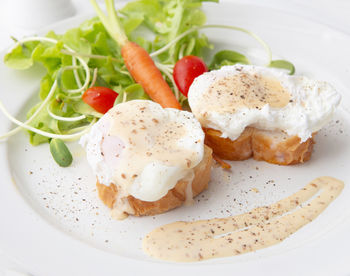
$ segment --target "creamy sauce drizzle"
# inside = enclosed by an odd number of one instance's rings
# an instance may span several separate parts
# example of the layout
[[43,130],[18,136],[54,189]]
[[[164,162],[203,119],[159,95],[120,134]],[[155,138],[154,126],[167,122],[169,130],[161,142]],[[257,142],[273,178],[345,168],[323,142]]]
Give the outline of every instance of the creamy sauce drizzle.
[[214,82],[203,96],[207,105],[203,110],[214,111],[221,113],[234,112],[238,109],[244,108],[255,109],[260,109],[267,104],[275,108],[280,108],[286,106],[289,102],[291,97],[288,91],[283,88],[279,80],[272,78],[268,78],[257,74],[241,73],[222,78]]
[[331,177],[321,177],[314,180],[296,193],[269,206],[261,207],[254,209],[250,212],[239,215],[226,218],[220,218],[190,222],[176,222],[158,228],[149,233],[143,240],[143,251],[154,258],[170,261],[183,262],[191,262],[214,258],[232,256],[254,251],[277,244],[316,218],[341,192],[344,186],[343,182]]
[[195,176],[194,172],[192,170],[191,172],[184,180],[188,182],[187,186],[186,187],[185,194],[186,198],[184,204],[186,206],[190,206],[194,204],[193,194],[192,183]]

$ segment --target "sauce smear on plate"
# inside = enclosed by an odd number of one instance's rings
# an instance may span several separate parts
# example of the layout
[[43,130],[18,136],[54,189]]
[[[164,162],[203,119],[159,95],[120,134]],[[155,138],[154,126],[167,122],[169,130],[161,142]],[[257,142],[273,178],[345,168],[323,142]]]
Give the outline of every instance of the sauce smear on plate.
[[189,222],[176,222],[159,227],[148,234],[143,241],[143,251],[154,258],[170,261],[181,262],[192,262],[221,257],[226,257],[254,251],[277,244],[316,218],[341,192],[344,186],[343,182],[331,177],[319,177],[294,194],[271,205],[256,208],[247,213],[225,218],[219,218]]

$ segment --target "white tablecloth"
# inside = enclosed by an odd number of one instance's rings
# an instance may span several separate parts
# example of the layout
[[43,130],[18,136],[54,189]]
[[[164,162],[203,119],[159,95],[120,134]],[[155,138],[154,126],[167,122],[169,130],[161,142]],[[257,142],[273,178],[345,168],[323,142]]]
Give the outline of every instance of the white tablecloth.
[[[269,7],[293,14],[324,24],[350,35],[350,0],[265,0],[221,0],[221,2],[235,2],[244,4],[251,4]],[[13,18],[19,15],[8,13],[7,6],[9,5],[9,1],[17,1],[15,0],[1,0],[2,4],[0,11],[0,49],[10,46],[12,42],[10,38],[11,35],[18,38],[30,34],[35,33],[36,29],[29,24],[25,27],[20,27],[13,24]],[[26,270],[21,265],[8,257],[0,248],[0,276],[7,276],[26,275],[28,274],[18,274],[18,272]],[[88,0],[72,0],[72,3],[75,9],[75,16],[93,12]],[[55,0],[46,0],[50,2]]]

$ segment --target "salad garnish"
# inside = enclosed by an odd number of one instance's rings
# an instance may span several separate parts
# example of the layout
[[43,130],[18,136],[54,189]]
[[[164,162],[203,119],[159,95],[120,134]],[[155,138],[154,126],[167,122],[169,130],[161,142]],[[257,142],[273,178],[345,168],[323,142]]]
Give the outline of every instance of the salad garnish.
[[[22,129],[28,130],[31,145],[37,145],[50,142],[53,138],[67,141],[79,139],[104,114],[83,100],[83,95],[90,87],[102,87],[110,89],[117,94],[113,105],[136,99],[150,99],[144,87],[136,82],[123,59],[122,49],[116,41],[122,44],[129,42],[136,43],[145,50],[153,60],[172,92],[171,97],[179,102],[183,108],[187,106],[186,94],[180,93],[174,78],[174,66],[178,61],[187,56],[196,56],[205,61],[209,70],[217,69],[225,65],[232,65],[236,63],[250,63],[246,55],[230,50],[218,51],[210,63],[203,54],[203,49],[213,49],[214,47],[200,30],[207,28],[221,28],[243,32],[253,37],[260,43],[267,53],[268,62],[267,66],[287,69],[292,75],[295,70],[293,65],[288,61],[280,60],[273,61],[270,48],[259,36],[243,28],[223,25],[205,25],[206,18],[204,12],[200,9],[202,4],[206,0],[169,0],[147,1],[141,0],[130,2],[117,12],[114,8],[112,0],[106,0],[106,7],[110,18],[108,22],[105,15],[84,21],[79,27],[71,29],[63,34],[57,34],[51,31],[44,37],[38,36],[15,40],[15,44],[5,56],[4,61],[7,66],[14,69],[23,70],[31,68],[35,63],[39,63],[45,67],[46,73],[40,82],[39,97],[40,101],[28,111],[26,121],[22,122],[13,117],[0,101],[0,109],[17,127],[0,136],[0,139],[7,139]],[[107,100],[109,108],[111,100]],[[92,0],[96,8],[97,4]]]

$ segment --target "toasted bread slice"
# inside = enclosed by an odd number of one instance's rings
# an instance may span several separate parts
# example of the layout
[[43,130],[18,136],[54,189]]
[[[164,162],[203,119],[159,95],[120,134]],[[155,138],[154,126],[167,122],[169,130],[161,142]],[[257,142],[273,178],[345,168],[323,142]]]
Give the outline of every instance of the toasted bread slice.
[[263,160],[270,163],[282,165],[290,165],[304,162],[309,160],[311,157],[314,141],[314,135],[306,141],[301,143],[300,137],[294,136],[289,136],[285,133],[281,131],[269,131],[259,130],[248,126],[239,138],[234,141],[228,138],[222,138],[220,131],[208,128],[204,128],[205,134],[206,132],[205,143],[212,148],[214,153],[220,158],[228,160],[244,160],[252,157],[257,160]]
[[253,132],[252,141],[252,147],[253,155],[254,159],[258,160],[262,160],[266,161],[270,163],[282,165],[290,165],[307,162],[311,157],[312,152],[314,143],[314,135],[306,141],[301,143],[301,139],[297,136],[289,136],[285,133],[281,131],[269,131],[257,130]]
[[214,153],[219,157],[226,160],[244,160],[249,158],[253,156],[252,147],[252,134],[254,130],[253,128],[246,128],[239,138],[233,141],[228,138],[222,138],[221,135],[222,133],[220,131],[212,129],[204,128],[205,136],[205,144],[212,148]]
[[[149,202],[140,200],[130,195],[125,198],[132,211],[128,213],[137,216],[153,215],[162,213],[180,206],[187,200],[192,200],[192,198],[186,199],[188,192],[187,185],[192,185],[192,196],[194,197],[206,189],[210,180],[212,160],[212,151],[209,147],[205,146],[203,159],[194,169],[194,176],[192,183],[182,180],[178,181],[175,187],[168,192],[164,197],[154,202]],[[118,189],[116,185],[112,184],[110,186],[106,186],[97,182],[97,188],[100,199],[110,208],[115,208],[118,198]]]

